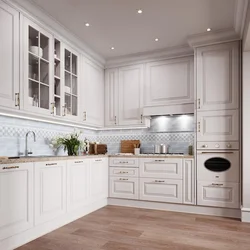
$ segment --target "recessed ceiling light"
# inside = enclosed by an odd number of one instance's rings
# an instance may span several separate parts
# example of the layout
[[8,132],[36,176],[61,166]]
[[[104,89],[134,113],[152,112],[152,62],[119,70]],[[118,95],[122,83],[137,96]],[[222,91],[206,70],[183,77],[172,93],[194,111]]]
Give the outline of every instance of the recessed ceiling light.
[[114,50],[116,48],[112,47],[111,46],[111,50]]
[[91,25],[89,23],[85,23],[85,26],[88,27]]
[[211,28],[207,28],[207,32],[211,31]]
[[142,10],[140,9],[136,12],[138,12],[138,14],[142,14]]
[[158,42],[160,40],[157,38],[155,38],[155,41]]

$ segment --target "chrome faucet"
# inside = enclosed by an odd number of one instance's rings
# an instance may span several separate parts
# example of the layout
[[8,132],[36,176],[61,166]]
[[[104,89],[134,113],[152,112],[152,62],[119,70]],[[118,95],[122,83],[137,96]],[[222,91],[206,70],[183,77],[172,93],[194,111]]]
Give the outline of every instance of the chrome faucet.
[[26,133],[25,144],[25,156],[29,156],[29,155],[33,153],[31,152],[29,152],[28,149],[28,135],[31,133],[33,133],[34,143],[36,140],[36,136],[35,132],[31,131],[29,131]]

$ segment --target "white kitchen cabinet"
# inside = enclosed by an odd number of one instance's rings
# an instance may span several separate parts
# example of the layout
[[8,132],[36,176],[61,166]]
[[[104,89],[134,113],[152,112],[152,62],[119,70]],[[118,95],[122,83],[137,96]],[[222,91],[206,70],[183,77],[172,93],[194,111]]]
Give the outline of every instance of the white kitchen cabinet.
[[227,182],[222,182],[202,181],[198,181],[197,192],[197,204],[203,206],[225,207],[230,208],[238,208],[240,207],[239,198],[239,183]]
[[119,69],[115,68],[113,69],[107,69],[105,72],[105,126],[114,126],[119,124],[118,117],[119,119],[118,114],[119,110],[118,103],[119,98],[118,95],[119,95],[118,88],[119,90],[118,81],[118,70]]
[[82,100],[81,117],[82,117],[81,121],[85,124],[91,125],[97,127],[104,127],[104,70],[100,68],[100,67],[85,59],[83,59],[82,73],[83,75],[83,83],[81,87]]
[[0,165],[0,240],[12,236],[33,227],[33,163],[21,163],[23,164]]
[[140,159],[139,170],[140,168],[140,177],[158,178],[177,179],[182,179],[182,159],[180,158],[143,158],[145,159]]
[[189,57],[184,57],[182,58],[165,60],[147,63],[146,66],[145,96],[145,100],[144,102],[145,106],[157,106],[178,104],[193,103],[194,101],[194,81],[193,77],[194,67],[194,60],[193,56]]
[[234,42],[230,43],[227,43],[197,48],[197,110],[212,110],[235,109],[239,108],[239,91],[240,87],[239,80],[239,42]]
[[109,184],[109,197],[114,198],[132,199],[136,199],[136,201],[139,197],[139,180],[138,178],[126,177],[110,177]]
[[23,17],[22,22],[23,27],[22,38],[23,54],[22,52],[23,70],[23,79],[22,87],[23,89],[23,103],[25,111],[32,113],[41,114],[51,116],[53,105],[52,107],[53,99],[53,68],[54,64],[53,57],[53,40],[52,35],[43,28],[25,17]]
[[119,68],[119,125],[140,125],[144,123],[142,114],[143,102],[143,65],[134,65],[132,66],[123,67]]
[[89,196],[90,176],[90,163],[88,159],[83,159],[85,160],[68,160],[67,163],[67,211],[75,210],[80,208],[87,204],[89,200]]
[[0,2],[0,32],[1,36],[0,57],[0,106],[11,108],[19,108],[19,72],[19,13],[8,5],[1,1]]
[[183,203],[186,204],[196,204],[196,179],[195,170],[194,159],[183,159]]
[[108,158],[98,158],[94,159],[90,159],[90,193],[91,201],[94,202],[108,197]]
[[206,142],[212,141],[216,142],[221,141],[235,141],[239,140],[239,110],[220,110],[218,111],[207,111],[197,112],[197,141],[202,142]]
[[47,162],[41,162],[35,163],[35,224],[37,225],[49,221],[66,213],[66,161],[58,161],[56,162],[52,161]]
[[139,199],[142,200],[152,201],[165,202],[178,203],[182,203],[182,180],[169,179],[151,178],[141,178],[139,179],[140,185],[140,192]]

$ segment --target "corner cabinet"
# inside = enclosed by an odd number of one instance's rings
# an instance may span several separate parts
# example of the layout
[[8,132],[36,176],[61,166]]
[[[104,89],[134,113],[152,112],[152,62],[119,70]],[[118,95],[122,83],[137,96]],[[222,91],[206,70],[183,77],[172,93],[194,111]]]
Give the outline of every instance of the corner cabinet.
[[12,8],[0,0],[0,18],[1,16],[0,28],[1,38],[0,55],[0,106],[11,108],[19,108],[19,12]]
[[197,109],[202,111],[207,110],[213,110],[236,109],[239,107],[239,64],[240,66],[239,57],[239,42],[233,42],[231,43],[227,43],[209,46],[198,48],[196,52],[197,56]]

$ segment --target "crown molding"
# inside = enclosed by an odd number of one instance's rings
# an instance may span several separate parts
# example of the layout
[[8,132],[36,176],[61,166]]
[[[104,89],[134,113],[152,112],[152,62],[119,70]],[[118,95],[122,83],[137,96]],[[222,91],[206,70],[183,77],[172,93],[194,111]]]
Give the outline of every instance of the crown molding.
[[235,31],[242,39],[243,35],[245,23],[247,12],[248,4],[248,0],[236,0],[235,6],[234,21],[234,29]]
[[182,57],[189,56],[193,56],[194,52],[192,48],[191,48],[187,45],[181,45],[183,46],[178,46],[147,52],[138,53],[129,55],[122,56],[110,58],[111,59],[107,59],[105,67],[106,69],[110,68],[123,66],[127,66],[135,64],[150,62],[157,60],[162,60],[166,59]]
[[226,29],[208,32],[192,35],[188,37],[188,44],[192,47],[194,48],[208,45],[221,43],[225,42],[229,42],[239,40],[242,38],[235,32],[234,28],[230,28],[232,29]]
[[22,13],[25,16],[31,20],[39,25],[46,25],[45,29],[56,36],[60,38],[70,45],[75,47],[82,55],[95,63],[99,64],[102,67],[104,67],[106,60],[100,55],[93,50],[86,44],[80,40],[77,36],[59,22],[52,16],[45,12],[43,8],[42,8],[37,4],[31,0],[25,0],[27,1],[19,0],[2,0]]

